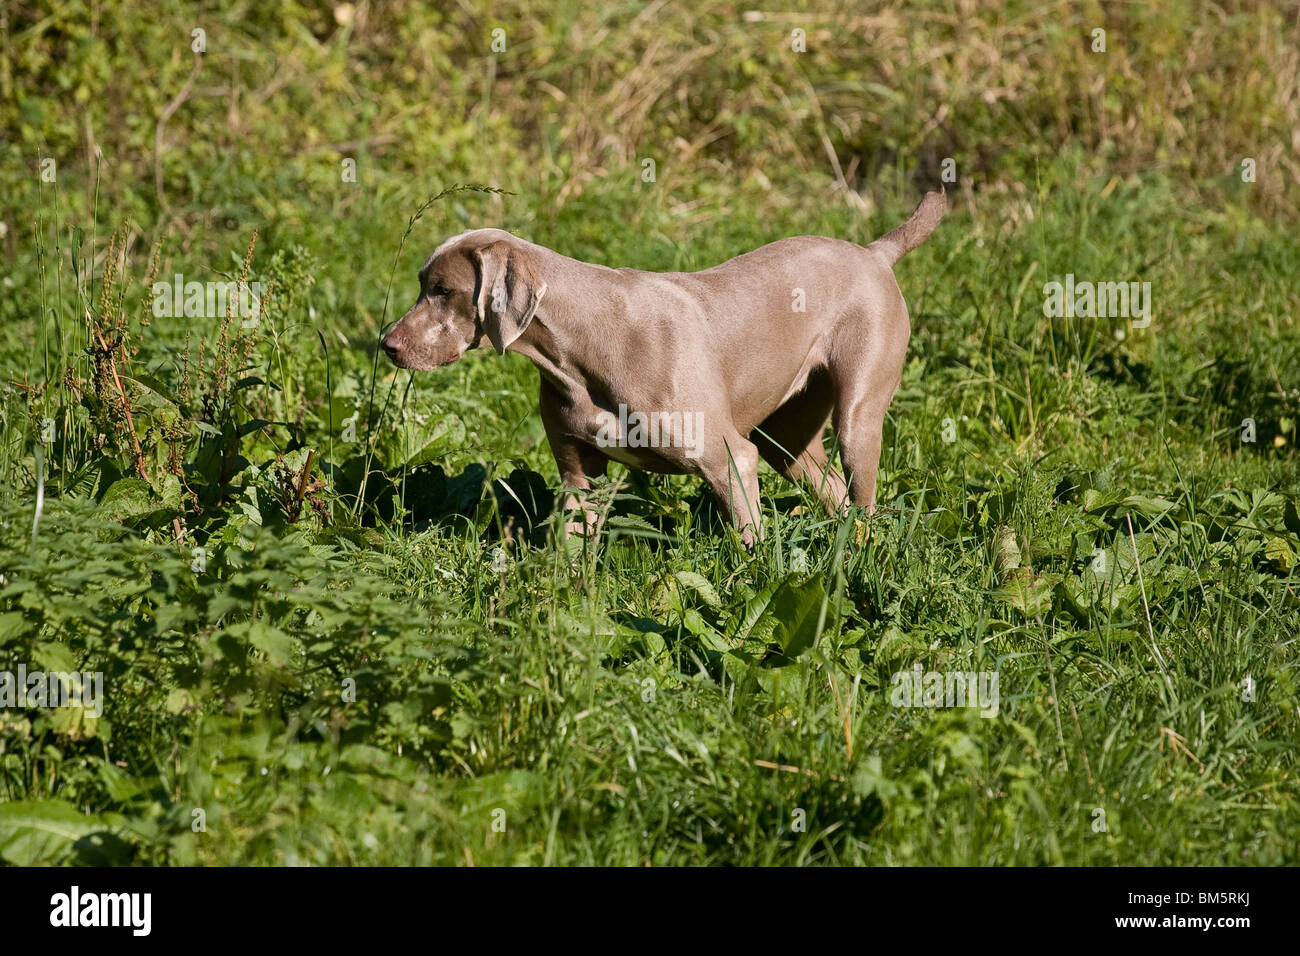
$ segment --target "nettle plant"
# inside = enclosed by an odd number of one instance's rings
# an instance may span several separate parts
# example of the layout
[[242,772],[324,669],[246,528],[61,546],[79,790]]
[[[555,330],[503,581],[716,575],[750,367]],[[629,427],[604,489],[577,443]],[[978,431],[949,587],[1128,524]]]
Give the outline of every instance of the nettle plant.
[[[126,229],[111,238],[98,283],[85,274],[83,261],[72,257],[80,324],[63,323],[58,301],[46,308],[53,321],[40,329],[44,382],[16,385],[26,394],[30,448],[27,480],[47,494],[94,498],[102,515],[140,530],[171,535],[179,545],[194,545],[241,521],[295,523],[308,516],[319,521],[329,517],[324,481],[314,474],[320,456],[306,445],[307,393],[294,365],[283,354],[316,272],[314,257],[299,247],[274,252],[254,281],[255,234],[222,284],[241,291],[255,281],[263,291],[251,315],[231,296],[222,314],[198,317],[185,313],[176,321],[180,303],[157,309],[162,243],[153,247],[141,283],[130,282]],[[84,235],[78,230],[71,237],[74,250],[84,247]],[[277,370],[293,380],[288,390],[275,379]]]

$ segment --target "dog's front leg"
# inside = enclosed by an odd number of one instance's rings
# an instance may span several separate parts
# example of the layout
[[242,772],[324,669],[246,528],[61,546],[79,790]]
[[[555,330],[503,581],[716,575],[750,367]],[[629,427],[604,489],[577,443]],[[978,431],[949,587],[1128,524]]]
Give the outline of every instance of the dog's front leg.
[[559,471],[561,488],[560,507],[564,512],[581,511],[565,522],[566,535],[584,534],[592,535],[596,532],[599,517],[595,511],[587,506],[583,493],[591,488],[590,479],[605,475],[609,459],[600,451],[577,437],[570,416],[566,414],[563,394],[542,376],[539,397],[539,408],[548,440]]
[[757,472],[759,457],[758,447],[735,431],[710,443],[708,450],[698,461],[698,469],[724,512],[740,533],[742,542],[747,549],[752,549],[756,541],[762,538],[761,513]]

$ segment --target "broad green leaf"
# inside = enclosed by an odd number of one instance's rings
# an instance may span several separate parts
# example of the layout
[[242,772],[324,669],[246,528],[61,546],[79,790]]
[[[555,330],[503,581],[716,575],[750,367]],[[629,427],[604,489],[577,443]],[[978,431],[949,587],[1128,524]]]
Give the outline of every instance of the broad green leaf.
[[43,800],[0,804],[0,859],[12,865],[25,866],[62,864],[77,856],[74,844],[92,834],[106,830],[103,821],[95,817],[85,815],[63,800]]
[[108,488],[100,502],[100,516],[106,520],[119,521],[152,511],[158,506],[152,489],[149,483],[139,478],[122,478],[115,482]]
[[721,607],[721,600],[716,591],[707,579],[696,571],[676,571],[673,576],[681,584],[698,595],[708,607],[715,609]]
[[818,626],[826,593],[820,579],[814,577],[798,584],[792,576],[786,578],[773,597],[769,610],[776,620],[775,637],[786,657],[794,657],[813,646],[818,636]]
[[1264,555],[1266,560],[1281,572],[1288,573],[1295,565],[1295,557],[1287,541],[1280,537],[1275,536],[1268,539],[1264,548]]
[[290,635],[277,628],[258,620],[251,623],[248,629],[248,637],[251,645],[267,654],[268,659],[273,666],[282,667],[288,663],[292,655],[293,641]]

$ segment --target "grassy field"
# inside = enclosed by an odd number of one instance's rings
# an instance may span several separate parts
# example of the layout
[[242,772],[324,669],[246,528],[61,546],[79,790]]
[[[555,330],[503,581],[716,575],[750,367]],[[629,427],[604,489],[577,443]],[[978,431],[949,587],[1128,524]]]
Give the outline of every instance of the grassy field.
[[[0,861],[13,864],[652,864],[1278,865],[1300,857],[1299,527],[1300,23],[1271,4],[923,3],[783,4],[779,15],[732,3],[542,3],[240,4],[205,14],[168,0],[142,12],[71,0],[4,5],[0,24],[0,670],[102,674],[101,707],[0,706]],[[749,553],[696,481],[613,470],[594,497],[607,516],[598,540],[558,539],[557,476],[536,409],[537,371],[521,356],[477,353],[434,373],[399,372],[375,354],[379,331],[415,299],[417,267],[441,239],[467,228],[499,225],[581,260],[648,269],[700,269],[784,236],[819,233],[865,243],[895,225],[949,172],[950,211],[934,236],[897,267],[914,323],[909,363],[886,424],[878,514],[834,516],[763,466],[764,540]],[[1150,282],[1150,321],[1045,314],[1049,282]],[[997,674],[998,712],[894,704],[895,674],[921,671]],[[155,284],[261,282],[261,309],[155,313]]]

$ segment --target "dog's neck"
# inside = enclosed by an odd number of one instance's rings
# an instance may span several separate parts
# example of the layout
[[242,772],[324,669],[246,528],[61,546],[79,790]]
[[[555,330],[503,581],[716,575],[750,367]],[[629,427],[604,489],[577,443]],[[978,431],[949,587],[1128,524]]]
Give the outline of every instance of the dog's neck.
[[[594,331],[583,323],[583,304],[568,297],[564,290],[582,285],[565,275],[547,275],[548,290],[533,319],[523,333],[507,348],[530,359],[544,377],[576,406],[591,402],[590,386],[609,387],[611,370],[605,364],[606,350],[599,341],[590,341]],[[546,272],[580,271],[586,264],[555,255],[556,260]]]
[[563,393],[585,392],[582,370],[565,356],[571,351],[564,348],[564,334],[551,326],[540,310],[523,334],[507,349],[525,356],[537,367],[541,375]]

